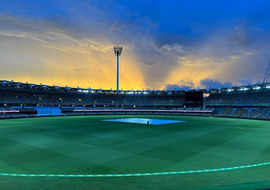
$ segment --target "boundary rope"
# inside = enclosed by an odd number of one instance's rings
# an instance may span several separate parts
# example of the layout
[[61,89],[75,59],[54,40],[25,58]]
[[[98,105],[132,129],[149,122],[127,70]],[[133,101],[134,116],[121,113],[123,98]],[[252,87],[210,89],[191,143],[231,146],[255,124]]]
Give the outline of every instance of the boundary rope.
[[205,173],[221,172],[228,171],[243,169],[250,168],[266,166],[270,165],[270,162],[264,162],[262,163],[258,163],[246,165],[237,166],[225,168],[207,169],[196,170],[176,171],[160,172],[146,173],[142,173],[112,174],[37,174],[9,173],[0,173],[0,176],[9,176],[16,177],[14,176],[21,177],[60,177],[79,178],[87,178],[106,177],[127,177],[146,176],[156,176],[169,175],[186,174]]

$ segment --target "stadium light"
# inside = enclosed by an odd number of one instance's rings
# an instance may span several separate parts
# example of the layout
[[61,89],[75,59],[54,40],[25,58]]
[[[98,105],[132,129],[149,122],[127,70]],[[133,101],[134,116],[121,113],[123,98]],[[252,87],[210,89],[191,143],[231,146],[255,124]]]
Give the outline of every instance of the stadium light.
[[242,87],[241,89],[240,87],[240,91],[246,91],[250,89],[246,87]]
[[120,57],[123,49],[123,47],[119,46],[114,46],[114,52],[116,57],[117,55],[117,78],[116,87],[116,91],[119,92],[119,55]]
[[252,89],[256,90],[260,90],[262,88],[259,86],[257,86]]

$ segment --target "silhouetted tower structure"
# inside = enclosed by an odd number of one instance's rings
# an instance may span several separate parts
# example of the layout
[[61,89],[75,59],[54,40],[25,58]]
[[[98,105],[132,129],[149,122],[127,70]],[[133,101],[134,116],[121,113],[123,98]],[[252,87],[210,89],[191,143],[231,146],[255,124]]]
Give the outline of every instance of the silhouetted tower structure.
[[117,72],[116,87],[116,91],[119,92],[119,58],[121,55],[123,48],[124,47],[118,46],[114,46],[114,52],[117,58]]
[[265,71],[263,82],[263,83],[267,83],[270,76],[270,60]]

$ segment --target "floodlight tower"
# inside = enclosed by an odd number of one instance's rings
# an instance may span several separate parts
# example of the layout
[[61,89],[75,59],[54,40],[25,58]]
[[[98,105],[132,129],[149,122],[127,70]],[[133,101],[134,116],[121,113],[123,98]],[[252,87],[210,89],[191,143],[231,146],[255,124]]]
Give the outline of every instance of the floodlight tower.
[[119,58],[121,55],[123,48],[124,47],[118,46],[114,46],[114,52],[116,57],[117,55],[117,78],[116,87],[116,91],[119,92]]
[[263,83],[265,83],[263,84],[267,83],[270,76],[270,60],[265,71]]

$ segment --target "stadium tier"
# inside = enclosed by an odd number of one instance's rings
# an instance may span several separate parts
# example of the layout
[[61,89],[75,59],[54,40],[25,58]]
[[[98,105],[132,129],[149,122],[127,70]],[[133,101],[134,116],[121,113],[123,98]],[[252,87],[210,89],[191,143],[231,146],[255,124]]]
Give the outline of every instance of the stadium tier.
[[209,96],[204,99],[204,104],[206,108],[214,108],[216,116],[235,117],[240,118],[263,119],[267,120],[270,119],[270,84],[255,84],[257,85],[244,86],[231,88],[217,89],[213,89],[209,91]]
[[138,109],[142,110],[143,109],[172,110],[187,107],[202,107],[203,94],[202,91],[191,91],[187,92],[183,91],[154,91],[150,90],[138,91],[126,91],[103,90],[63,87],[31,84],[14,82],[12,81],[0,81],[0,106],[3,111],[2,114],[12,114],[7,110],[13,110],[17,112],[11,113],[17,115],[19,111],[24,113],[26,112],[39,115],[39,116],[46,115],[60,115],[63,113],[80,112],[91,113],[88,111],[100,109],[104,110],[109,109],[124,109],[124,111]]
[[230,88],[203,90],[177,91],[155,90],[139,90],[135,91],[127,90],[113,91],[115,90],[87,89],[53,86],[22,83],[10,81],[0,81],[0,114],[1,118],[5,117],[32,116],[67,115],[90,114],[102,114],[115,113],[119,114],[142,113],[148,114],[149,113],[202,114],[210,114],[215,116],[232,117],[259,119],[270,119],[270,84],[265,84]]

